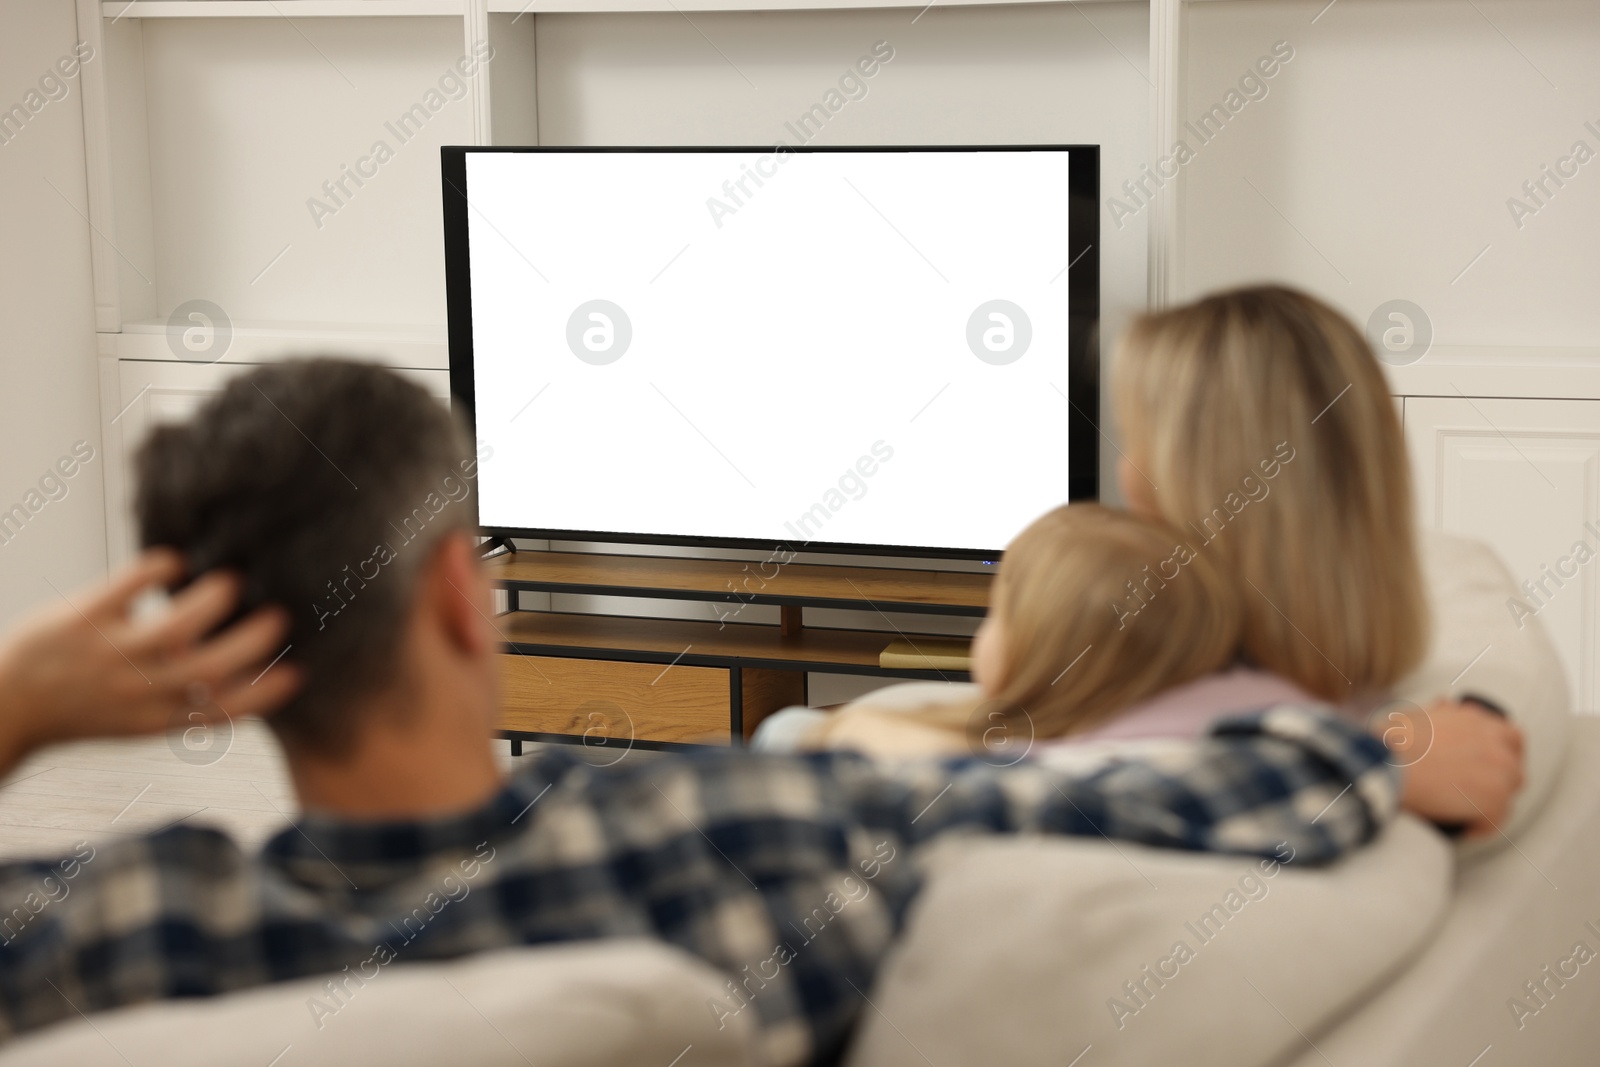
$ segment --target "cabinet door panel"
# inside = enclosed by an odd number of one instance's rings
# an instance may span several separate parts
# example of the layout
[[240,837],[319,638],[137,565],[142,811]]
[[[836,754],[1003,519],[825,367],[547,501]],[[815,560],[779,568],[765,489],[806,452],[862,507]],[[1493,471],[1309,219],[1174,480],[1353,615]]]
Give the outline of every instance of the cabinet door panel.
[[1598,642],[1596,610],[1600,599],[1600,401],[1457,398],[1408,398],[1405,403],[1406,437],[1413,464],[1421,524],[1482,540],[1496,549],[1523,588],[1522,601],[1548,629],[1563,660],[1579,710],[1600,708],[1596,674]]
[[730,745],[731,674],[727,669],[676,666],[666,671],[658,664],[504,654],[499,657],[502,691],[501,728],[508,730],[581,736],[606,765],[626,754],[635,740]]

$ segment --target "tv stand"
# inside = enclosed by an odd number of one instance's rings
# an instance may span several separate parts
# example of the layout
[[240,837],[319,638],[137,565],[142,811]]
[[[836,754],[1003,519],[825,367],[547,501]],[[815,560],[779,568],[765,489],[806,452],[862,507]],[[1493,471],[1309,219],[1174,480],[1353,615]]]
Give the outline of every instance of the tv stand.
[[[633,747],[660,748],[686,744],[740,745],[763,718],[784,706],[806,703],[808,672],[869,675],[900,679],[969,680],[968,671],[882,667],[878,658],[892,639],[949,641],[949,636],[804,625],[805,608],[842,608],[889,613],[981,617],[986,611],[993,574],[892,568],[527,550],[505,543],[484,545],[494,553],[485,562],[494,586],[507,591],[510,610],[495,618],[503,636],[501,736],[510,740],[515,755],[525,739],[585,744],[604,760]],[[568,593],[711,603],[711,619],[681,619],[520,609],[518,594],[525,592]],[[781,621],[777,624],[750,622],[744,608],[756,604],[777,605]]]

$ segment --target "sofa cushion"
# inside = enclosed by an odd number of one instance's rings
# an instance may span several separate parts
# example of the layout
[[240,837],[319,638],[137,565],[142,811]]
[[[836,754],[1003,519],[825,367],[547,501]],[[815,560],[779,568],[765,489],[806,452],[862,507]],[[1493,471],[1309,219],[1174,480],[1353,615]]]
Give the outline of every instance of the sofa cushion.
[[1236,856],[1196,855],[1097,840],[995,839],[949,843],[932,853],[929,883],[913,907],[907,933],[879,974],[848,1067],[926,1067],[926,1063],[1064,1067],[1079,1062],[1105,1067],[1174,1063],[1244,1067],[1266,1063],[1304,1046],[1299,1030],[1311,1032],[1386,978],[1425,942],[1448,905],[1452,869],[1451,850],[1433,830],[1402,816],[1372,845],[1325,869],[1309,870]]
[[1460,865],[1449,914],[1439,931],[1398,976],[1323,1033],[1310,1032],[1317,1048],[1291,1060],[1294,1067],[1470,1067],[1549,1067],[1595,1063],[1600,1045],[1600,1011],[1596,1011],[1597,955],[1600,944],[1600,848],[1600,778],[1591,769],[1600,764],[1600,717],[1579,716],[1571,724],[1571,750],[1566,767],[1539,818],[1518,837],[1516,849],[1502,849]]
[[644,939],[498,951],[453,962],[390,965],[369,981],[337,997],[326,991],[326,978],[299,980],[217,998],[162,1002],[96,1015],[93,1021],[66,1023],[13,1043],[0,1053],[0,1067],[127,1067],[128,1063],[184,1067],[344,1067],[355,1064],[420,1067],[454,1064],[487,1067],[633,1067],[644,1064],[668,1067],[692,1045],[694,1067],[742,1067],[755,1062],[755,1043],[749,1016],[720,1030],[706,1004],[723,993],[724,977],[702,962],[670,946]]

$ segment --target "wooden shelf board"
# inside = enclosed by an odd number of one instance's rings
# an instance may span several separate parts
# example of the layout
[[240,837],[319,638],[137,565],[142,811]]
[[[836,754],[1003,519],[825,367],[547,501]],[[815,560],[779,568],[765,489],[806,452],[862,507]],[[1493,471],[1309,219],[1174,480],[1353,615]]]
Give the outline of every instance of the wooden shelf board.
[[[608,766],[612,757],[610,752],[580,735],[497,728],[495,736],[504,740],[566,745],[583,748],[599,753],[592,758],[592,766]],[[635,739],[624,747],[624,751],[635,750],[673,752],[692,752],[708,747],[701,744],[643,739]]]
[[840,673],[866,673],[890,676],[966,680],[968,672],[879,668],[879,653],[897,636],[949,640],[949,635],[942,636],[806,627],[797,635],[784,637],[777,625],[648,618],[591,614],[520,611],[499,615],[496,622],[511,648],[517,652],[616,659],[688,666],[742,666]]
[[686,558],[533,551],[524,551],[492,558],[487,564],[491,579],[501,587],[528,590],[746,603],[789,604],[981,616],[987,609],[992,574],[979,573],[806,564],[767,565],[777,573],[763,578],[761,562]]

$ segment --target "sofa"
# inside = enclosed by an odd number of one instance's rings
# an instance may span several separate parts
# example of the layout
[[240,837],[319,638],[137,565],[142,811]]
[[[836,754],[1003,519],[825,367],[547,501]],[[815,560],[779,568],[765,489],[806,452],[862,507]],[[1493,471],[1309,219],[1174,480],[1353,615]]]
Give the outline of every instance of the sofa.
[[[1100,839],[952,839],[927,853],[928,880],[897,947],[878,974],[845,1062],[851,1067],[951,1067],[994,1063],[1064,1067],[1176,1063],[1238,1067],[1479,1067],[1590,1063],[1600,1042],[1600,845],[1600,717],[1573,716],[1559,661],[1535,619],[1519,628],[1504,606],[1515,584],[1491,551],[1471,542],[1439,536],[1426,541],[1424,556],[1437,625],[1430,657],[1401,694],[1420,702],[1439,692],[1474,692],[1508,709],[1527,735],[1528,784],[1499,835],[1459,843],[1404,815],[1370,845],[1329,868],[1160,850]],[[462,960],[397,967],[329,1013],[310,1010],[323,982],[304,979],[220,998],[139,1006],[60,1025],[0,1049],[0,1065],[269,1067],[335,1064],[715,1067],[758,1064],[747,1017],[720,1027],[709,1008],[725,979],[702,962],[659,942],[618,941],[502,951]],[[963,698],[962,688],[915,683],[873,694],[874,704]]]

